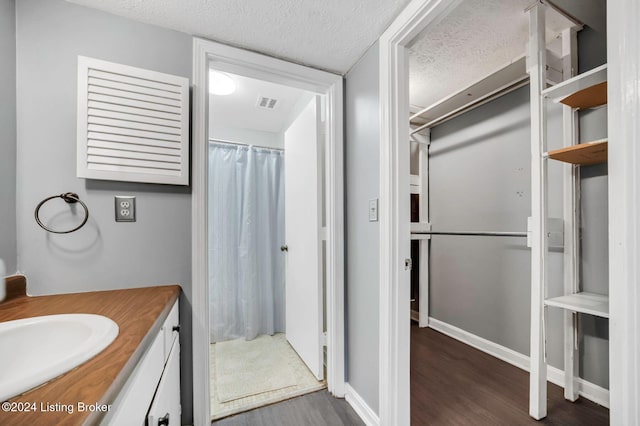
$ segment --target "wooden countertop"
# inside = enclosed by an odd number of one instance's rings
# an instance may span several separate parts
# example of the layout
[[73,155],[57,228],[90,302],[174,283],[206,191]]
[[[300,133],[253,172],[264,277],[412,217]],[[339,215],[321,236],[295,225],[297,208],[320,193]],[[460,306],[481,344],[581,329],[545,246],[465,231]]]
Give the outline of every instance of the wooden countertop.
[[[14,293],[0,305],[0,322],[45,315],[69,313],[87,313],[105,315],[118,324],[120,332],[113,343],[89,361],[35,389],[13,398],[9,401],[35,403],[37,412],[6,412],[0,409],[0,424],[15,425],[70,425],[97,424],[105,413],[101,412],[78,411],[78,403],[91,404],[111,404],[114,400],[143,354],[156,336],[181,290],[178,285],[33,297]],[[67,409],[59,409],[63,404],[73,406],[73,413],[69,414]]]

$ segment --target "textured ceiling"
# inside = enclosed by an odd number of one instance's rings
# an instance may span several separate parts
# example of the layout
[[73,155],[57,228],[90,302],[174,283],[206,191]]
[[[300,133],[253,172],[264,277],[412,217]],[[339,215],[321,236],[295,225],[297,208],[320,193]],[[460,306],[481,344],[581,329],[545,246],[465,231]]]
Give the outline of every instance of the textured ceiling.
[[[410,101],[413,107],[427,107],[460,90],[504,67],[525,54],[525,47],[528,40],[528,14],[524,10],[532,4],[532,0],[465,0],[440,22],[429,27],[410,44]],[[555,39],[561,29],[569,27],[571,23],[551,9],[547,7],[547,42]]]
[[67,0],[74,3],[102,10],[136,20],[169,28],[202,37],[342,74],[346,73],[370,45],[374,43],[409,0],[110,0]]
[[[305,91],[290,87],[233,74],[227,74],[233,78],[236,84],[236,90],[233,94],[225,96],[210,95],[210,108],[211,120],[214,125],[225,127],[248,129],[278,133],[284,131],[294,107]],[[279,100],[273,110],[262,109],[256,106],[259,95]]]

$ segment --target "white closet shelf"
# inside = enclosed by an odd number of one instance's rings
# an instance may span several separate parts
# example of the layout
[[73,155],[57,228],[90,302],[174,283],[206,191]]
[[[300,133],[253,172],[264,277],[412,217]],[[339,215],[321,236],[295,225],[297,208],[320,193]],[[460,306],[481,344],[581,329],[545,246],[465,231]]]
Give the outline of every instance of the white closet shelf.
[[[601,83],[606,83],[607,79],[607,63],[601,66],[572,78],[542,91],[542,95],[547,98],[551,99],[555,102],[561,102],[572,95],[576,95],[585,90],[590,95],[589,89],[596,87],[596,92],[601,92],[597,89],[603,87]],[[575,108],[588,108],[600,105],[606,103],[606,85],[605,88],[605,99],[603,103],[597,102],[592,105],[569,105]],[[591,99],[591,95],[586,97]]]
[[545,305],[550,306],[557,307],[577,312],[598,316],[600,317],[609,318],[609,297],[605,295],[583,292],[551,298],[545,300]]
[[410,117],[410,123],[423,126],[427,124],[431,127],[436,124],[456,115],[472,105],[481,103],[483,100],[491,98],[491,96],[514,87],[519,84],[524,85],[528,80],[528,75],[526,71],[526,58],[524,55],[515,59],[508,64],[469,85],[449,96],[417,112]]

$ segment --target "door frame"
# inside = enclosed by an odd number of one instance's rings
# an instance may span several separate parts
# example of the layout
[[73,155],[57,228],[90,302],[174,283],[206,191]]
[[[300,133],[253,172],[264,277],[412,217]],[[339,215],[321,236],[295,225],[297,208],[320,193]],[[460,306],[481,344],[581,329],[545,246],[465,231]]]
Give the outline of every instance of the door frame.
[[637,403],[640,398],[640,358],[636,352],[640,344],[640,292],[638,285],[640,274],[637,261],[640,256],[640,195],[637,188],[640,177],[640,151],[638,147],[640,131],[640,122],[637,118],[640,113],[640,85],[638,79],[640,72],[640,31],[636,23],[640,20],[640,8],[635,0],[607,1],[607,9],[608,139],[609,253],[609,306],[610,420],[611,424],[640,424],[640,407]]
[[380,100],[381,115],[380,126],[380,269],[379,378],[379,411],[380,425],[410,425],[410,383],[409,378],[410,346],[410,304],[401,302],[410,300],[410,271],[405,265],[405,259],[410,259],[410,232],[409,123],[408,57],[405,46],[427,27],[443,18],[463,0],[413,0],[400,14],[382,35],[379,42]]
[[[609,321],[610,343],[610,414],[612,424],[640,424],[640,407],[632,403],[640,398],[640,362],[636,349],[640,344],[640,317],[636,314],[640,306],[640,291],[637,287],[640,276],[637,260],[640,256],[640,227],[637,219],[640,215],[640,196],[637,190],[640,160],[637,137],[640,133],[640,90],[636,79],[640,72],[640,38],[637,23],[640,18],[640,9],[634,0],[607,2],[607,26],[616,30],[607,30],[607,52],[609,91],[608,110],[609,166],[609,300],[611,316]],[[409,298],[410,273],[404,270],[404,260],[408,257],[409,237],[409,161],[409,126],[408,65],[404,47],[419,33],[448,14],[462,0],[413,0],[394,21],[380,38],[380,106],[381,110],[380,169],[380,367],[380,425],[410,425],[409,350],[409,326],[410,314],[408,304],[400,302]]]
[[207,218],[208,164],[208,100],[207,85],[209,64],[214,63],[217,69],[290,86],[325,95],[327,128],[325,159],[327,164],[325,180],[326,194],[326,211],[327,259],[326,280],[327,302],[326,308],[327,326],[327,388],[335,397],[344,397],[345,375],[344,355],[345,351],[344,310],[344,193],[343,160],[343,78],[338,75],[203,39],[193,38],[193,81],[192,182],[192,327],[193,349],[193,405],[195,425],[210,425],[209,319],[208,288],[207,242],[208,228]]

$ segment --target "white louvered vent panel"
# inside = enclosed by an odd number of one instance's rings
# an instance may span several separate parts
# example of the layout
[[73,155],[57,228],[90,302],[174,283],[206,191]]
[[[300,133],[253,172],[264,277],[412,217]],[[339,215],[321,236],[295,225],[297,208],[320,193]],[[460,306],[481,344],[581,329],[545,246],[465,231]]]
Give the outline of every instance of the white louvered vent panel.
[[186,78],[169,75],[79,56],[78,89],[78,176],[86,178],[184,185],[189,184],[189,86]]

